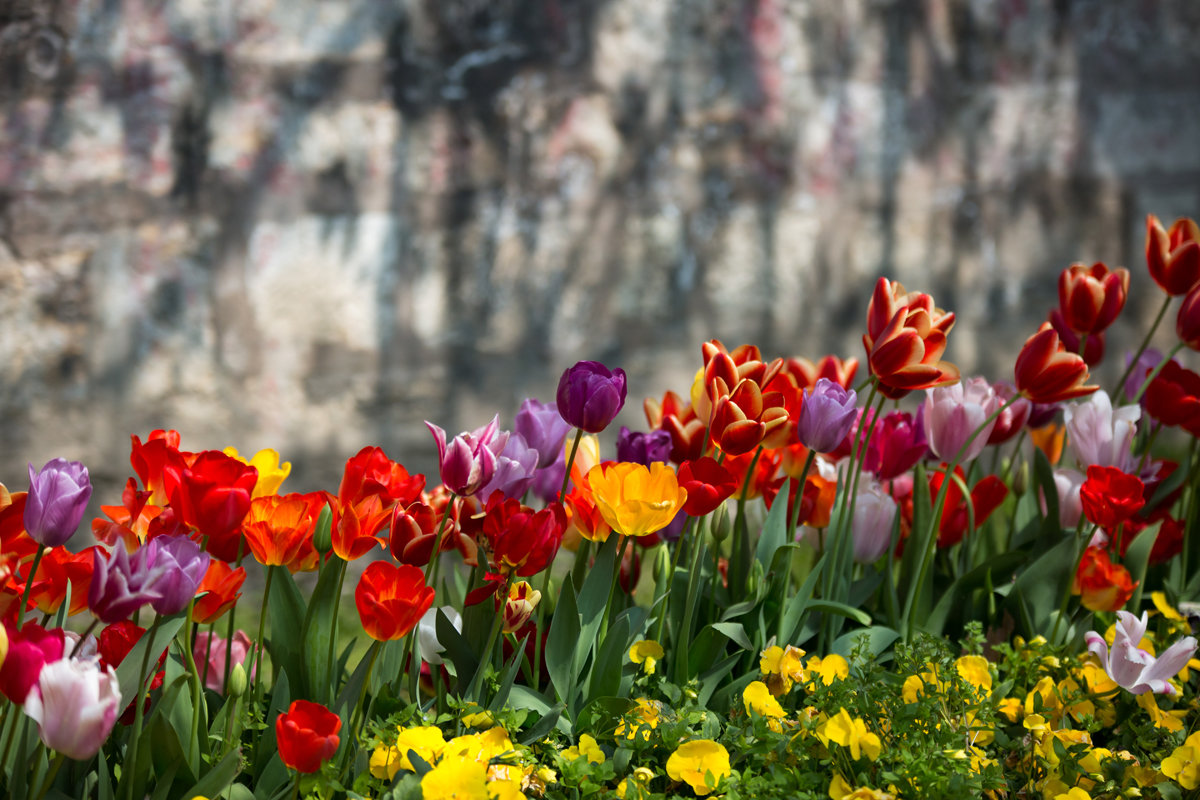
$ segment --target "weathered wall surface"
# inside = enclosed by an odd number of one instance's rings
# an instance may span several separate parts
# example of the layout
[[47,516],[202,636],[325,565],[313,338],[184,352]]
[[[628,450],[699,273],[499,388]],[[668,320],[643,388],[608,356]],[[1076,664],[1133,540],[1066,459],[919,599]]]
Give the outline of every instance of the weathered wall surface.
[[549,398],[561,369],[583,357],[623,366],[631,373],[631,425],[642,396],[688,385],[703,339],[758,343],[770,355],[861,354],[860,331],[873,278],[887,273],[960,314],[947,355],[966,369],[1004,377],[1017,347],[1047,313],[1057,272],[1075,259],[1129,265],[1134,273],[1132,317],[1144,321],[1157,304],[1140,257],[1144,214],[1200,214],[1200,4],[1186,0],[347,0],[0,0],[0,480],[23,487],[24,463],[61,455],[85,460],[101,480],[124,480],[128,434],[176,426],[190,448],[275,446],[296,464],[296,488],[334,487],[344,459],[368,442],[419,469],[431,465],[425,417],[456,431],[512,411],[526,394]]

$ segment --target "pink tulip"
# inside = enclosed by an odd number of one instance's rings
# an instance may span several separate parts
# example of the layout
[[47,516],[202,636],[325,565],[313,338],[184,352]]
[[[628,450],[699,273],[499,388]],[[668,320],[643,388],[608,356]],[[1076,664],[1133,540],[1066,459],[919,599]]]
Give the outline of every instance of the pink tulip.
[[498,417],[494,417],[490,423],[472,432],[461,433],[448,442],[445,430],[427,421],[426,425],[434,437],[438,452],[441,478],[447,489],[459,496],[472,496],[492,479],[500,455],[508,441],[509,433],[498,430]]
[[109,736],[122,706],[122,700],[115,672],[111,666],[102,671],[95,660],[66,658],[48,664],[41,670],[37,686],[29,695],[24,704],[24,712],[39,724],[39,736],[47,747],[75,760],[86,760],[95,755]]
[[869,564],[875,561],[887,551],[890,545],[897,504],[878,481],[865,474],[862,478],[865,485],[860,489],[856,497],[851,527],[854,560],[859,563]]
[[1063,409],[1067,438],[1067,448],[1084,470],[1089,465],[1112,466],[1126,472],[1135,472],[1137,460],[1131,452],[1131,445],[1142,410],[1138,405],[1127,405],[1114,408],[1107,393],[1100,389],[1086,400],[1066,404]]
[[949,461],[959,452],[977,429],[983,428],[962,456],[961,463],[966,464],[978,457],[987,444],[996,421],[990,418],[1002,403],[989,381],[980,377],[973,377],[951,385],[926,390],[924,406],[924,427],[930,448],[939,458]]
[[[220,694],[224,693],[225,670],[226,658],[230,651],[229,642],[225,638],[215,635],[210,636],[209,632],[198,632],[195,639],[193,654],[200,676],[206,687]],[[252,642],[245,632],[239,630],[234,633],[232,641],[231,667],[237,664],[246,664],[253,646]]]
[[1157,658],[1138,646],[1147,629],[1147,613],[1143,612],[1140,619],[1127,611],[1117,611],[1118,618],[1113,645],[1110,651],[1102,634],[1090,630],[1085,636],[1089,651],[1098,657],[1110,677],[1119,685],[1137,696],[1146,692],[1171,695],[1176,692],[1169,682],[1187,663],[1197,649],[1197,641],[1192,637],[1184,637],[1172,645]]

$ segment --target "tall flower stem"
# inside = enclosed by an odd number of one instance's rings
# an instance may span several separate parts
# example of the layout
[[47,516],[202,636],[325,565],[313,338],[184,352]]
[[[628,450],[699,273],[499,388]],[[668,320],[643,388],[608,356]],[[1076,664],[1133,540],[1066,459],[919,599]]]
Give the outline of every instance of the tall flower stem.
[[565,466],[564,477],[559,494],[558,501],[561,505],[564,501],[570,481],[571,470],[584,432],[577,427]]
[[[688,583],[688,590],[685,602],[684,616],[678,638],[672,651],[679,654],[675,664],[675,682],[679,685],[686,683],[688,675],[688,660],[686,654],[690,646],[691,633],[693,622],[693,610],[696,603],[696,595],[699,590],[699,567],[704,544],[706,529],[702,528],[690,545],[690,561]],[[710,516],[705,518],[710,531],[714,519]]]
[[[426,584],[432,586],[436,590],[440,560],[441,544],[449,519],[453,516],[455,504],[458,500],[458,496],[451,492],[438,528],[429,562],[426,566]],[[421,669],[418,645],[418,627],[414,627],[408,635],[405,647],[408,654],[409,668],[409,690],[411,702],[420,702],[419,678]]]
[[[187,752],[190,764],[199,764],[199,742],[198,735],[203,695],[201,682],[194,658],[191,633],[197,625],[192,620],[195,598],[188,603],[187,614],[187,622],[182,629],[182,638],[180,645],[184,652],[184,657],[189,673],[189,682],[191,687],[193,708]],[[231,649],[233,643],[229,642],[226,646]],[[206,658],[206,672],[208,667],[208,663]]]
[[660,591],[656,592],[655,605],[661,604],[660,616],[658,621],[657,632],[655,640],[662,643],[666,628],[666,623],[669,612],[670,594],[683,545],[695,522],[695,517],[689,517],[679,538],[675,543],[666,585],[662,587]]
[[38,791],[33,797],[37,800],[42,800],[47,794],[62,767],[66,760],[66,755],[62,753],[57,753],[53,761],[48,768],[47,774]]
[[[268,566],[266,575],[262,606],[259,619],[256,645],[254,654],[255,661],[251,671],[251,691],[250,696],[253,702],[257,703],[260,699],[260,693],[262,678],[262,654],[264,646],[266,618],[269,604],[271,586],[274,570],[283,568],[276,566]],[[232,653],[232,646],[227,649]]]
[[[803,498],[803,490],[807,483],[807,476],[815,460],[816,452],[809,449],[804,466],[799,479],[791,479],[796,484],[795,495],[796,495],[789,519],[787,533],[789,543],[794,542]],[[787,557],[785,592],[790,590],[791,576],[795,553],[793,549]],[[782,633],[788,604],[781,601],[778,618],[778,630]]]
[[744,593],[746,576],[749,570],[750,549],[748,527],[745,512],[748,492],[755,475],[756,468],[764,448],[759,444],[752,458],[742,485],[742,489],[738,499],[733,541],[731,542],[729,578],[731,591],[736,586],[739,596]]
[[364,706],[365,697],[369,686],[371,677],[376,660],[381,649],[381,643],[377,640],[372,640],[367,657],[369,659],[366,673],[355,705],[352,710],[349,729],[351,734],[346,745],[346,754],[352,758],[352,754],[357,745],[360,729],[367,715]]
[[612,607],[615,599],[617,587],[625,553],[631,537],[622,535],[614,566],[613,574],[603,616],[601,622],[598,641],[603,642],[606,636],[610,619],[612,615]]
[[22,624],[24,612],[27,606],[38,567],[46,549],[45,545],[39,543],[29,570],[23,595],[20,604],[17,608],[16,626],[16,630],[20,630]]
[[[483,654],[472,681],[465,699],[474,701],[482,705],[479,695],[482,684],[486,666],[492,663],[494,649],[500,632],[503,619],[503,613],[501,609],[495,616]],[[568,690],[567,696],[561,699],[569,704],[574,688],[572,684]],[[501,590],[507,593],[506,587]]]
[[1124,372],[1114,386],[1114,390],[1110,393],[1110,397],[1117,397],[1122,388],[1136,366],[1139,358],[1147,348],[1154,334],[1161,323],[1168,309],[1173,298],[1167,294],[1152,325],[1147,332],[1140,345],[1130,360]]
[[145,635],[146,644],[139,670],[134,699],[135,717],[126,762],[129,778],[127,785],[128,799],[133,800],[134,794],[134,783],[137,778],[137,769],[140,740],[144,719],[144,705],[143,698],[146,693],[147,672],[154,646],[154,639],[162,617],[156,613],[154,620]]

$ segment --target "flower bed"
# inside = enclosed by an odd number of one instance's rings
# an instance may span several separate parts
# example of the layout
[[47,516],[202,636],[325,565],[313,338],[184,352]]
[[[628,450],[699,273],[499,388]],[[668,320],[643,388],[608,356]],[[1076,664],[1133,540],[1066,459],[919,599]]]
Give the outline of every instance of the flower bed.
[[[1200,795],[1200,734],[1192,603],[1200,593],[1200,513],[1196,510],[1200,377],[1174,358],[1200,346],[1200,230],[1186,219],[1165,230],[1153,216],[1147,222],[1147,270],[1164,294],[1162,311],[1110,394],[1088,380],[1129,291],[1127,270],[1074,264],[1059,277],[1059,306],[1023,346],[1010,382],[962,376],[943,356],[955,320],[928,296],[880,278],[867,310],[865,379],[855,358],[764,359],[757,347],[705,342],[691,390],[645,401],[649,432],[620,431],[612,451],[600,441],[628,397],[624,371],[584,360],[564,372],[554,405],[527,399],[508,431],[497,420],[453,437],[431,422],[440,474],[430,481],[369,446],[349,460],[337,492],[279,493],[291,467],[268,449],[246,461],[235,450],[188,452],[175,430],[132,438],[131,477],[121,498],[91,525],[97,544],[76,553],[67,549],[92,492],[86,467],[59,458],[30,473],[27,493],[0,488],[0,687],[0,778],[11,797],[546,797],[781,796],[802,798],[1177,797]],[[234,623],[247,570],[262,570],[263,594],[248,633]],[[1177,295],[1176,345],[1166,357],[1146,347]],[[343,622],[338,604],[352,590],[358,621]]]

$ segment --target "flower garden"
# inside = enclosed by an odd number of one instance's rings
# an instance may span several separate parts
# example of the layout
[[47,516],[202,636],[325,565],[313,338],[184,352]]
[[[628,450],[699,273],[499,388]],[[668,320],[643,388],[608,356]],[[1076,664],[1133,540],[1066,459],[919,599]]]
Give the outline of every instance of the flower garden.
[[[191,452],[176,430],[132,437],[131,478],[90,525],[95,545],[68,550],[93,492],[86,467],[60,458],[30,472],[26,492],[0,486],[0,779],[9,798],[579,798],[583,797],[1026,798],[1200,798],[1200,663],[1194,631],[1200,623],[1200,377],[1181,360],[1200,348],[1200,228],[1192,220],[1147,219],[1146,268],[1162,295],[1161,310],[1140,344],[1117,347],[1105,334],[1127,302],[1128,270],[1075,263],[1059,276],[1059,304],[1025,343],[1009,376],[964,377],[943,356],[956,318],[928,296],[881,277],[865,312],[864,357],[765,358],[757,347],[703,343],[693,385],[644,400],[648,431],[609,430],[628,397],[624,371],[584,360],[564,371],[554,403],[526,400],[510,426],[493,421],[455,436],[427,422],[439,454],[439,475],[415,475],[375,446],[349,459],[336,492],[284,493],[290,466],[270,449],[244,459],[236,450]],[[1124,356],[1120,380],[1103,388],[1089,377],[1108,352]],[[1174,310],[1175,342],[1166,355],[1147,346]],[[248,571],[261,574],[262,596],[241,595]]]

